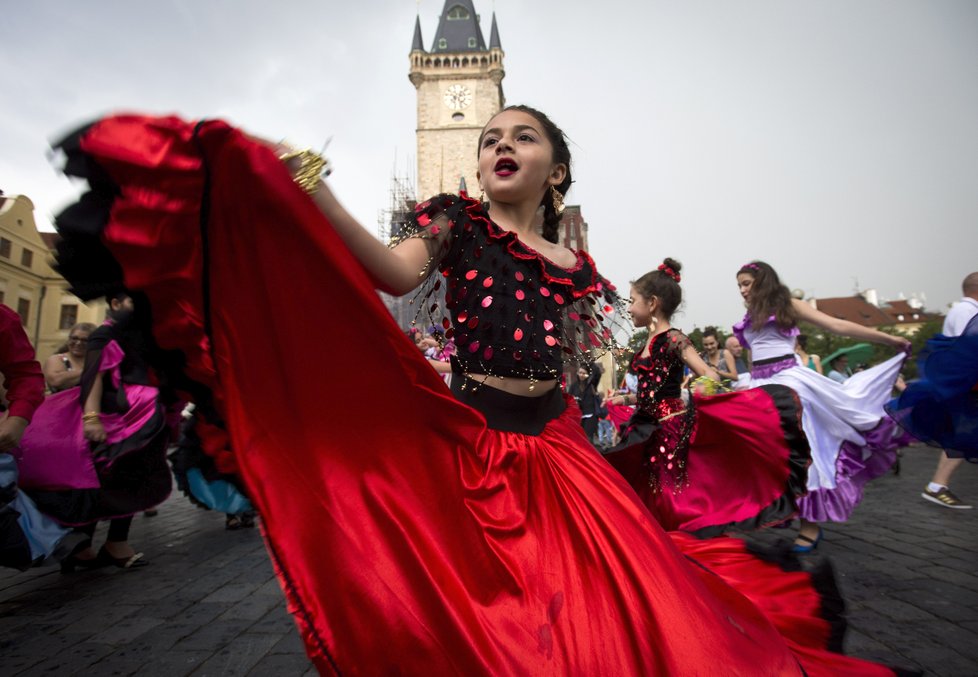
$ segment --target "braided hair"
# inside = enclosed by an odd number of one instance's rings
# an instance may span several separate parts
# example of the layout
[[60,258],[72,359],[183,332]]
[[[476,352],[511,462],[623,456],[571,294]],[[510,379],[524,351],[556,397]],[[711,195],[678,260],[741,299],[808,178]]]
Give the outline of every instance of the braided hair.
[[[564,180],[554,187],[562,196],[566,195],[572,183],[571,169],[571,155],[565,134],[547,115],[531,107],[523,105],[514,105],[505,107],[502,111],[517,111],[525,113],[533,117],[539,122],[552,146],[553,150],[553,156],[552,160],[554,164],[564,164],[566,168]],[[548,189],[540,202],[544,209],[542,235],[548,242],[557,243],[559,239],[558,228],[562,217],[553,206],[552,192]],[[479,145],[481,149],[482,139],[480,135]]]
[[682,267],[680,263],[674,259],[666,257],[658,268],[645,274],[631,283],[635,290],[646,299],[659,298],[663,315],[670,319],[682,301],[682,290],[680,286],[680,272]]

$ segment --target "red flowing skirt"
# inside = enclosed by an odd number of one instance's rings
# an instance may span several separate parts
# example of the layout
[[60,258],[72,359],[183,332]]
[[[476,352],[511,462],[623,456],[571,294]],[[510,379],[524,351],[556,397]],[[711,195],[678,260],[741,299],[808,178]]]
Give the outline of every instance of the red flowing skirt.
[[[783,618],[757,602],[773,591],[768,569],[733,539],[721,539],[712,547],[682,534],[670,536],[658,526],[621,476],[589,446],[572,403],[537,436],[493,431],[478,412],[458,402],[390,317],[361,266],[272,153],[220,122],[205,122],[194,139],[192,126],[175,119],[122,117],[103,120],[79,136],[77,149],[106,172],[120,189],[100,238],[124,270],[126,285],[149,296],[159,344],[184,351],[188,374],[209,388],[229,431],[234,463],[263,517],[265,537],[309,654],[322,673],[365,674],[716,675],[878,674],[892,674],[886,669],[825,651],[831,631],[807,573],[778,578],[777,603],[795,610]],[[384,413],[347,397],[345,383],[375,383],[369,394]],[[345,359],[349,331],[355,331],[364,359]],[[725,562],[732,564],[739,592],[721,577]],[[58,221],[66,236],[72,228],[70,215]]]
[[694,394],[692,411],[681,399],[663,401],[659,419],[638,411],[624,428],[622,442],[605,457],[626,478],[664,529],[688,531],[701,537],[714,536],[729,530],[752,530],[791,519],[798,511],[796,499],[805,494],[810,452],[801,424],[801,405],[791,389],[783,386],[767,386],[750,390],[702,397]]

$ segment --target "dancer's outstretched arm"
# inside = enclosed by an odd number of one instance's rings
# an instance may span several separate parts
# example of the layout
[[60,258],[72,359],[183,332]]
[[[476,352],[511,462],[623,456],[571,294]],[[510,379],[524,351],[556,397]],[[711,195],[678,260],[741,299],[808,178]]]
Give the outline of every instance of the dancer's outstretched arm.
[[903,350],[910,346],[910,341],[903,337],[894,336],[853,322],[830,316],[815,309],[803,301],[796,299],[792,299],[792,304],[800,321],[808,322],[835,334],[891,346]]
[[339,202],[326,184],[322,182],[312,196],[315,203],[332,224],[334,228],[352,252],[357,257],[372,276],[375,286],[382,291],[399,296],[412,291],[423,281],[430,255],[425,242],[418,238],[408,238],[391,250],[357,222]]
[[[330,221],[347,246],[369,272],[376,289],[398,296],[404,295],[417,287],[431,271],[427,265],[430,255],[424,242],[418,238],[409,238],[391,249],[375,237],[354,218],[339,202],[324,181],[320,180],[311,196],[318,208]],[[293,151],[291,147],[254,136],[249,138],[271,147],[279,157]],[[286,165],[294,175],[300,167],[301,161],[298,157],[286,161]]]

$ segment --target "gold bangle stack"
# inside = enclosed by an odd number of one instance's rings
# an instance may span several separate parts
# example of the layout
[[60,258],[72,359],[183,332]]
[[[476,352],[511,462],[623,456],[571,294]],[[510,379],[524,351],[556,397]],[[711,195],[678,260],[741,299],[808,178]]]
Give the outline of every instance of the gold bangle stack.
[[83,414],[82,419],[84,423],[101,422],[99,412],[93,412],[87,412]]
[[299,159],[299,167],[293,174],[293,180],[306,192],[311,195],[318,189],[322,177],[329,175],[328,161],[321,155],[307,148],[300,150],[291,150],[278,156],[285,164],[294,159]]

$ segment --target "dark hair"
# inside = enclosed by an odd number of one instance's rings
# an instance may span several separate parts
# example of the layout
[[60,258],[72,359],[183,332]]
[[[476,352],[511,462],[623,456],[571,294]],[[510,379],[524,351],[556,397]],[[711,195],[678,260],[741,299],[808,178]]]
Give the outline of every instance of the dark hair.
[[[666,318],[670,318],[682,301],[682,290],[678,282],[667,272],[657,269],[647,273],[631,283],[637,292],[645,298],[657,297],[662,305],[662,311]],[[671,269],[678,278],[682,265],[674,259],[666,257],[663,261],[663,266]]]
[[796,338],[797,345],[803,350],[807,350],[807,346],[808,336],[805,334],[798,334]]
[[[571,155],[565,134],[547,115],[531,107],[523,105],[506,106],[498,114],[507,111],[517,111],[525,113],[535,118],[540,124],[553,148],[553,156],[552,161],[556,164],[564,164],[566,168],[564,180],[555,187],[562,196],[566,195],[572,183],[571,168]],[[562,216],[557,212],[553,204],[552,192],[547,190],[540,204],[544,207],[543,218],[542,236],[548,241],[558,243],[558,227]],[[484,129],[479,138],[478,148],[481,149]]]
[[748,306],[748,312],[751,318],[753,329],[759,329],[772,315],[780,328],[787,330],[796,325],[797,315],[792,305],[792,295],[787,286],[782,284],[776,271],[768,264],[762,261],[756,260],[742,266],[736,275],[747,274],[753,278]]
[[130,292],[123,290],[121,291],[117,291],[106,295],[105,300],[107,305],[106,312],[107,316],[113,319],[117,319],[118,313],[112,309],[112,301],[116,300],[121,302],[128,298],[132,298]]
[[716,339],[719,345],[720,335],[716,327],[712,326],[707,326],[702,333],[702,338],[712,337]]

